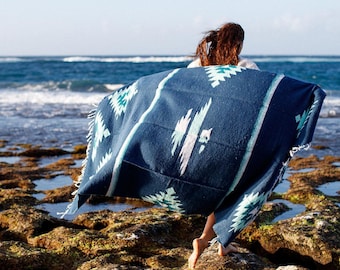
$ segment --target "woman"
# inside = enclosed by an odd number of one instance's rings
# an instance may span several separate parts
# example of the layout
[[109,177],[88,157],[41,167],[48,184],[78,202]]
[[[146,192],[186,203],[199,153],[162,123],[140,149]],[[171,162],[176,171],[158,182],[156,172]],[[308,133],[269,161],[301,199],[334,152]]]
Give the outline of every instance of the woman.
[[248,59],[242,58],[239,55],[243,47],[244,35],[244,31],[242,27],[238,24],[234,23],[227,23],[218,29],[209,31],[203,38],[197,47],[195,55],[198,58],[188,65],[189,68],[194,67],[214,65],[236,65],[248,68],[255,69],[259,69],[255,63]]
[[[244,30],[239,24],[233,23],[227,23],[218,29],[209,31],[198,44],[195,55],[198,58],[188,65],[188,68],[213,65],[235,65],[253,69],[259,69],[255,63],[248,59],[242,58],[239,56],[243,47],[244,35]],[[198,259],[215,235],[213,230],[213,226],[215,223],[215,219],[214,212],[208,216],[206,224],[201,236],[193,240],[193,251],[188,260],[189,267],[194,268]],[[218,254],[224,256],[230,252],[236,252],[237,250],[234,246],[230,245],[225,247],[219,244]]]

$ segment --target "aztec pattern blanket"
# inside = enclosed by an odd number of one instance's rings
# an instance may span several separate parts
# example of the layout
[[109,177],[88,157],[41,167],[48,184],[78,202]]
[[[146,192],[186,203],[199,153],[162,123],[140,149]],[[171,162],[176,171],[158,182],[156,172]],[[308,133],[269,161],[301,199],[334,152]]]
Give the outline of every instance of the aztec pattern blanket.
[[185,214],[199,214],[208,215],[215,211],[216,223],[214,227],[219,242],[226,246],[246,225],[252,221],[274,188],[281,179],[288,162],[294,152],[304,147],[310,143],[325,94],[317,85],[306,83],[281,75],[234,66],[210,66],[190,69],[184,68],[167,71],[143,77],[106,96],[92,115],[93,119],[90,129],[87,156],[75,198],[64,214],[73,213],[93,194],[139,198]]

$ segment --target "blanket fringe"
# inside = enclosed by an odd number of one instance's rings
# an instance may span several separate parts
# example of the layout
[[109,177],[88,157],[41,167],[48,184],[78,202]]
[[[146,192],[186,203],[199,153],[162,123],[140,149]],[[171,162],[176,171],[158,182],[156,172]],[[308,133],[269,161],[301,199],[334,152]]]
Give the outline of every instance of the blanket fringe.
[[283,178],[284,171],[285,171],[289,164],[289,163],[296,153],[302,150],[307,150],[310,148],[311,144],[312,143],[308,143],[304,145],[301,145],[293,147],[292,148],[289,152],[289,156],[286,161],[282,163],[281,171],[280,172],[279,176],[279,180],[273,187],[273,191],[277,185],[281,182],[282,182]]
[[292,148],[289,152],[290,154],[291,159],[295,154],[296,153],[302,150],[308,150],[310,148],[311,144],[312,143],[308,143],[304,145],[301,145],[293,147]]
[[[88,146],[92,144],[93,133],[93,129],[95,120],[95,116],[97,111],[97,105],[93,105],[96,107],[90,111],[87,118],[90,120],[88,126],[87,144]],[[87,161],[88,161],[89,151],[89,147],[87,147],[86,152],[86,157],[82,162],[82,169],[81,174],[78,178],[77,183],[76,181],[75,185],[78,189],[82,181],[86,167]],[[76,195],[78,191],[77,189],[76,191],[72,193],[72,195]]]
[[[89,147],[87,147],[86,152],[86,157],[82,162],[82,168],[81,173],[78,178],[74,185],[77,189],[71,194],[74,197],[71,203],[67,205],[66,210],[63,212],[59,212],[56,214],[61,216],[60,217],[62,220],[66,215],[71,214],[71,209],[75,208],[74,207],[74,203],[76,203],[74,200],[78,192],[80,184],[81,184],[83,178],[87,163],[89,154]],[[93,104],[94,108],[88,114],[87,118],[90,120],[88,124],[88,133],[86,137],[87,139],[87,146],[91,145],[93,136],[93,128],[98,105]]]

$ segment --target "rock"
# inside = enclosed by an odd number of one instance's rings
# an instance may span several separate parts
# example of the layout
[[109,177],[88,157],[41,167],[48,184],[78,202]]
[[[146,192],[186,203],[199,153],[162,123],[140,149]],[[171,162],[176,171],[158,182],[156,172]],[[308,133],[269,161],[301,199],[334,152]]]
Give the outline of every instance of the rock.
[[44,191],[44,193],[46,196],[45,198],[41,199],[41,203],[55,203],[68,201],[72,200],[73,197],[72,194],[75,190],[76,189],[74,185],[70,186],[67,186],[50,190]]
[[49,231],[56,227],[63,225],[65,222],[61,220],[49,216],[47,212],[36,209],[30,206],[16,206],[9,209],[0,212],[0,220],[1,236],[0,240],[12,240],[10,239],[21,240],[26,242],[29,238]]
[[297,266],[287,265],[285,266],[281,266],[276,269],[277,270],[309,270],[306,268]]
[[227,270],[231,270],[235,269],[242,270],[259,270],[261,269],[272,270],[276,269],[276,265],[269,262],[266,259],[256,255],[245,248],[238,246],[237,245],[238,253],[231,253],[224,257],[219,256],[217,253],[218,249],[218,245],[214,244],[208,248],[201,256],[199,260],[195,269],[210,270],[220,269]]
[[37,201],[34,197],[32,197],[30,193],[20,190],[16,189],[9,188],[11,189],[4,189],[0,188],[0,211],[19,205],[33,205],[38,202]]
[[279,264],[286,262],[289,260],[293,263],[299,263],[313,269],[340,269],[340,214],[339,207],[334,199],[321,194],[314,189],[320,184],[335,179],[340,179],[340,170],[331,165],[340,158],[325,157],[322,161],[314,156],[304,159],[298,159],[293,162],[292,166],[298,169],[301,165],[316,168],[314,171],[295,174],[289,178],[292,183],[288,192],[282,195],[282,199],[287,199],[294,202],[303,203],[306,207],[306,211],[298,216],[294,217],[274,223],[262,217],[268,216],[265,206],[258,218],[239,235],[238,239],[253,251],[259,254],[264,254],[271,260]]
[[69,152],[58,148],[54,148],[44,149],[40,147],[29,147],[29,148],[19,153],[20,156],[33,157],[52,156],[59,156],[69,154]]
[[[138,200],[131,201],[123,198],[111,199],[95,196],[88,201],[93,204],[105,203],[130,203],[136,207],[128,211],[114,212],[107,210],[80,214],[72,222],[52,217],[46,212],[38,209],[40,203],[70,202],[74,185],[43,191],[46,196],[39,200],[34,197],[35,191],[34,179],[53,179],[58,175],[67,175],[76,181],[82,169],[74,167],[75,161],[85,157],[86,146],[75,147],[73,152],[66,152],[59,149],[46,149],[29,145],[7,146],[5,142],[0,141],[6,147],[6,151],[0,152],[0,156],[17,156],[20,152],[20,161],[10,164],[2,161],[0,171],[0,269],[67,269],[71,270],[104,269],[187,269],[187,259],[192,251],[191,240],[200,235],[205,223],[205,218],[198,215],[186,216],[153,207]],[[197,269],[263,269],[270,270],[339,269],[340,242],[339,207],[339,196],[327,196],[316,189],[321,184],[340,179],[339,168],[334,165],[340,158],[327,156],[320,159],[315,156],[304,158],[294,158],[289,165],[295,171],[289,179],[291,183],[289,190],[283,194],[273,194],[271,199],[281,199],[280,203],[271,200],[265,204],[258,216],[235,240],[239,252],[222,257],[217,254],[217,245],[212,245],[204,251],[197,263]],[[306,210],[298,215],[273,223],[274,218],[288,210],[285,200],[294,203],[303,204]],[[60,157],[56,161],[44,166],[39,166],[41,159],[47,155]],[[315,168],[310,171],[298,171],[304,168]]]
[[66,262],[65,258],[60,254],[55,253],[45,249],[35,248],[23,242],[17,241],[0,241],[0,269],[8,270],[11,269],[46,269],[63,270],[67,268],[72,269],[73,263],[70,261]]

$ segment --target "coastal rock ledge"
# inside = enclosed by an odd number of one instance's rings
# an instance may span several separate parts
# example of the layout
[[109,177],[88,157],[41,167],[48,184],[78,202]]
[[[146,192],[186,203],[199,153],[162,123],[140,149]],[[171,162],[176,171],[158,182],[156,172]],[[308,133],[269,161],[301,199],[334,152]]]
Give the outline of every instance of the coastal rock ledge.
[[[123,200],[132,207],[120,212],[105,210],[80,214],[71,221],[60,219],[41,209],[42,204],[68,202],[72,199],[70,194],[74,189],[73,185],[37,192],[35,181],[39,179],[53,180],[57,175],[67,175],[75,182],[81,170],[77,162],[85,157],[86,146],[77,146],[72,152],[59,149],[45,149],[39,146],[23,145],[8,146],[5,141],[0,141],[0,269],[80,269],[187,269],[187,259],[191,252],[191,240],[201,234],[206,218],[198,215],[183,215],[167,211],[136,200]],[[340,182],[339,157],[327,156],[320,158],[313,155],[305,158],[294,158],[290,163],[289,188],[281,193],[274,193],[255,220],[236,238],[234,243],[240,252],[223,257],[217,256],[217,245],[213,244],[205,250],[197,264],[197,269],[264,269],[268,270],[309,269],[340,269],[340,225],[339,192],[329,195],[319,190],[322,184]],[[287,218],[276,220],[280,215],[291,211],[294,205],[304,206],[302,211]],[[97,204],[103,201],[113,203],[114,199],[94,198],[89,203]],[[46,159],[53,160],[51,163],[41,162]],[[42,192],[44,196],[40,197],[35,195]]]

